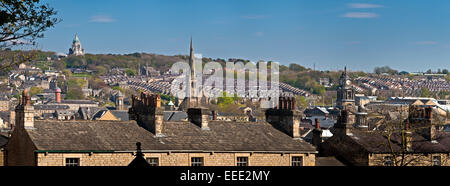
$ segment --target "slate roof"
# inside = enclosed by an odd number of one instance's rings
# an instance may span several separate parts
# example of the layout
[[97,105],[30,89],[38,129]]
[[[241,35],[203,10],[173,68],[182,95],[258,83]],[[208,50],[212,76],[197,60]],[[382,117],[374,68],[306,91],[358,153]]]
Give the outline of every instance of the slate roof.
[[46,104],[50,104],[54,105],[67,104],[93,104],[98,105],[98,102],[97,102],[90,100],[61,100],[61,103],[59,103],[54,100],[53,100],[50,102]]
[[61,103],[64,104],[98,104],[97,102],[89,100],[61,100]]
[[65,110],[69,109],[69,106],[67,105],[35,105],[33,106],[35,110]]
[[121,121],[127,121],[129,120],[129,116],[128,111],[112,110],[109,111],[117,118]]
[[[450,132],[437,132],[436,144],[433,142],[427,139],[418,133],[413,132],[412,147],[412,152],[417,153],[436,153],[441,152],[446,153],[450,152]],[[387,137],[378,133],[371,132],[360,130],[352,130],[353,136],[347,136],[355,142],[360,145],[369,152],[374,153],[389,153],[391,152],[387,143]],[[399,152],[401,149],[401,135],[396,133],[392,135],[391,140],[394,151]],[[329,143],[333,143],[330,140]],[[333,137],[329,139],[334,139]]]
[[4,121],[5,121],[9,122],[10,118],[10,112],[6,111],[1,111],[0,114],[0,118]]
[[128,111],[113,110],[101,109],[103,110],[98,110],[93,116],[92,114],[91,120],[96,120],[100,118],[106,113],[109,111],[118,119],[121,121],[127,121],[129,120],[129,116]]
[[166,137],[157,137],[152,133],[138,126],[135,121],[35,121],[35,129],[27,131],[38,150],[51,151],[135,151],[136,147],[136,142],[141,142],[143,151],[205,151],[209,152],[234,151],[257,152],[261,151],[266,152],[317,153],[314,147],[300,139],[294,139],[278,130],[274,128],[268,123],[231,122],[209,121],[210,130],[203,130],[198,126],[189,122],[165,122],[163,133]]
[[187,113],[186,112],[178,111],[165,111],[164,114],[164,121],[186,121],[188,117]]
[[333,127],[335,124],[336,122],[337,121],[329,118],[325,118],[324,116],[314,116],[312,117],[305,117],[310,120],[311,120],[311,125],[315,126],[315,120],[316,118],[319,119],[320,124],[321,128],[325,129],[329,129]]
[[334,157],[316,157],[315,166],[345,166],[345,165]]
[[5,134],[0,134],[0,148],[1,148],[5,147],[8,142],[9,138],[4,135]]
[[92,116],[92,120],[96,120],[102,117],[108,110],[101,110],[99,111]]
[[78,119],[88,120],[92,120],[97,113],[103,110],[105,110],[104,108],[94,107],[80,107],[77,112]]

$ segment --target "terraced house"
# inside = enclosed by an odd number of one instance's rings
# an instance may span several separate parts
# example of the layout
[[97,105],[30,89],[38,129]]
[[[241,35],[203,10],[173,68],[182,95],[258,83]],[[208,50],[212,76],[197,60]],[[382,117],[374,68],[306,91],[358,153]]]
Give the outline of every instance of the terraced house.
[[317,152],[313,146],[303,141],[300,137],[300,118],[292,102],[284,102],[284,106],[273,110],[267,114],[271,122],[231,122],[215,121],[210,119],[210,111],[203,108],[190,108],[187,113],[190,121],[169,122],[164,120],[164,109],[160,106],[160,96],[142,93],[140,97],[132,97],[132,106],[129,111],[131,121],[34,121],[34,109],[30,104],[30,96],[24,91],[20,104],[16,108],[16,126],[5,149],[6,161],[7,166],[127,166],[134,160],[136,152],[136,142],[140,142],[144,157],[150,165],[159,166],[314,166]]
[[433,113],[438,114],[432,107],[424,106],[411,105],[409,109],[409,115],[404,121],[395,125],[389,122],[377,130],[367,130],[370,128],[354,125],[348,118],[351,113],[346,110],[342,110],[335,128],[333,137],[325,141],[320,147],[320,154],[327,156],[334,156],[348,165],[363,166],[450,166],[450,133],[444,128],[450,124],[446,121],[438,121],[433,117]]

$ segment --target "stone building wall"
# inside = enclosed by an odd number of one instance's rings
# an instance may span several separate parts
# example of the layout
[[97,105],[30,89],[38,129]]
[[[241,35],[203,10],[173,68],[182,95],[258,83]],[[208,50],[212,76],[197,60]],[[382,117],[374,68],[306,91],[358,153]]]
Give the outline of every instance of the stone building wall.
[[0,166],[5,166],[5,153],[4,149],[1,149],[0,152]]
[[[441,165],[444,166],[450,166],[450,155],[447,153],[440,154],[438,153],[436,154],[413,154],[405,155],[405,157],[404,161],[407,162],[411,162],[407,165],[410,166],[430,166],[434,165],[432,161],[434,156],[440,156],[441,158]],[[392,154],[370,154],[368,158],[369,160],[369,166],[385,166],[385,157],[390,156],[392,156]],[[401,157],[397,157],[397,161],[401,161]]]
[[[303,158],[304,166],[315,166],[315,154],[289,154],[267,153],[190,153],[180,153],[144,153],[144,158],[150,158],[155,157],[159,158],[159,166],[191,166],[191,157],[203,157],[205,166],[236,166],[237,157],[248,157],[249,166],[291,166],[291,161],[293,156],[302,156]],[[37,166],[65,166],[65,158],[80,158],[80,166],[126,166],[136,157],[132,155],[134,153],[119,152],[115,153],[37,153]]]
[[6,165],[27,166],[34,166],[36,165],[34,152],[36,149],[33,143],[27,133],[23,129],[21,130],[14,130],[14,131],[6,147],[5,148],[5,154],[6,158],[5,163]]
[[370,112],[374,112],[384,114],[386,114],[390,112],[399,112],[401,113],[408,114],[409,109],[409,105],[390,104],[380,103],[378,104],[368,104],[365,106]]

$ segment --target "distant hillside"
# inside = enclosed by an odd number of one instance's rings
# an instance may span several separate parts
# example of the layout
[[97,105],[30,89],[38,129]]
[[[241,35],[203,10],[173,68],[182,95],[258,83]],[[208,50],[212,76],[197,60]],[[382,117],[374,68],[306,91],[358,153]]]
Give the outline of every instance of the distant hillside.
[[[127,68],[135,71],[138,67],[147,65],[156,69],[162,72],[168,71],[175,62],[184,61],[188,61],[188,56],[183,55],[169,56],[155,54],[141,53],[135,53],[122,55],[116,54],[87,54],[84,56],[72,56],[48,63],[49,62],[42,63],[42,61],[47,61],[47,57],[52,57],[56,52],[47,52],[37,51],[36,60],[39,62],[34,65],[47,70],[49,66],[58,70],[63,70],[67,68],[81,68],[90,70],[94,70],[98,73],[95,75],[103,75],[107,73],[109,69],[116,68]],[[330,83],[336,85],[341,72],[329,71],[315,71],[297,64],[291,64],[288,66],[280,65],[280,81],[304,90],[309,91],[315,94],[322,95],[326,90],[324,86],[320,85],[319,78],[330,78]],[[244,61],[244,64],[250,60],[240,59],[221,59],[203,58],[203,62],[217,61],[223,65],[228,61]],[[354,76],[367,75],[361,72],[353,73]],[[334,90],[336,86],[332,86],[327,90]]]

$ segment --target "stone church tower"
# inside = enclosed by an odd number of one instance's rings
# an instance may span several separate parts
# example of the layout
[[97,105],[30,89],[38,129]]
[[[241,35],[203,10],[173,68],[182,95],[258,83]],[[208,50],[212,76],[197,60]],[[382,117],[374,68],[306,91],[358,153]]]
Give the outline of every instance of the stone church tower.
[[337,92],[337,99],[336,104],[337,102],[337,107],[341,109],[344,109],[348,107],[354,107],[355,103],[355,90],[353,86],[352,87],[352,82],[346,71],[346,66],[339,80],[339,86]]
[[[191,86],[187,86],[188,92],[188,93],[183,101],[182,106],[182,110],[186,110],[189,108],[195,108],[202,107],[202,105],[205,105],[209,103],[208,99],[203,92],[199,92],[199,91],[203,91],[202,88],[199,90],[195,87],[197,79],[195,78],[196,74],[202,76],[202,72],[196,73],[196,70],[195,65],[201,65],[201,62],[200,64],[196,64],[194,60],[195,60],[193,42],[191,37],[190,48],[189,66],[191,67],[191,68],[189,84]],[[202,78],[200,78],[201,82],[197,82],[201,84],[202,84]],[[201,97],[200,98],[200,93],[203,93]]]
[[123,94],[119,91],[116,96],[115,100],[116,110],[127,110],[127,109],[124,103],[124,98]]
[[69,49],[69,55],[82,56],[86,53],[85,52],[81,45],[81,43],[78,37],[78,35],[75,35],[75,37],[72,44],[72,48]]

